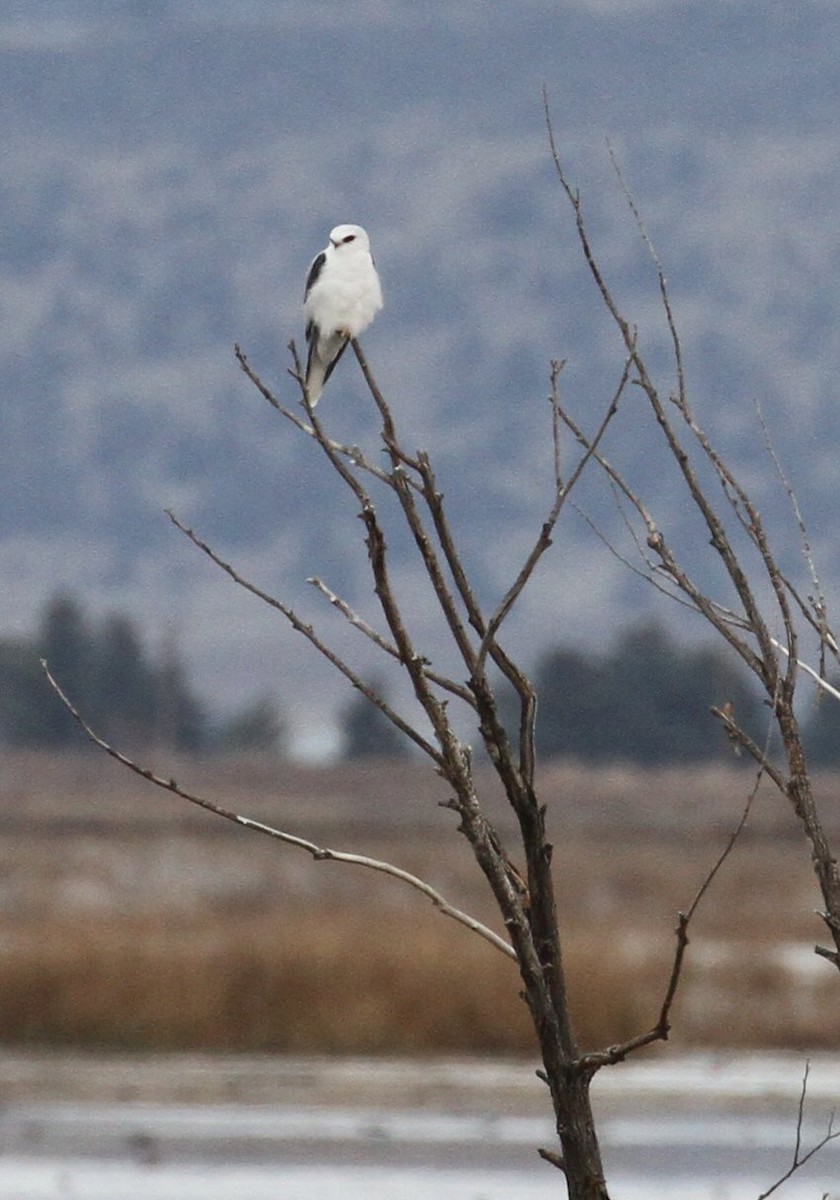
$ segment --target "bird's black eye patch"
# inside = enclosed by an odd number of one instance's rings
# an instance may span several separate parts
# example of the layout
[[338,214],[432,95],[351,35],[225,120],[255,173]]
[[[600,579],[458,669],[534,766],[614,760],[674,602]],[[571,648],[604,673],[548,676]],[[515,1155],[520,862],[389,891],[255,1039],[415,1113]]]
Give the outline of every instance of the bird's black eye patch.
[[349,243],[355,240],[356,235],[347,235],[342,239],[342,243],[345,244]]

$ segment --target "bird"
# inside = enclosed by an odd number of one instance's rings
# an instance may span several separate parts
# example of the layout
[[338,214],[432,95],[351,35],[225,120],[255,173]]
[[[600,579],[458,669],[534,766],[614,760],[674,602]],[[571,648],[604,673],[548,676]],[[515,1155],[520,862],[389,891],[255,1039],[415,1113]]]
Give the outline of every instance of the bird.
[[312,261],[307,278],[304,301],[308,350],[305,384],[308,405],[314,408],[320,398],[324,387],[350,339],[356,338],[368,327],[383,304],[381,285],[371,252],[368,234],[361,226],[342,223],[331,230],[327,247]]

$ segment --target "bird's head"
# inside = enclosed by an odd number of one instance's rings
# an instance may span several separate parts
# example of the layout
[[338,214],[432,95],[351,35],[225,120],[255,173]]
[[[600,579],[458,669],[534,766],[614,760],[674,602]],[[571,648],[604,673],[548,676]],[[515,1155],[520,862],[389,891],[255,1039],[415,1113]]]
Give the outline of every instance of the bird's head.
[[329,240],[332,247],[339,251],[347,247],[364,250],[369,250],[369,239],[365,230],[361,226],[350,224],[341,224],[332,229],[329,235]]

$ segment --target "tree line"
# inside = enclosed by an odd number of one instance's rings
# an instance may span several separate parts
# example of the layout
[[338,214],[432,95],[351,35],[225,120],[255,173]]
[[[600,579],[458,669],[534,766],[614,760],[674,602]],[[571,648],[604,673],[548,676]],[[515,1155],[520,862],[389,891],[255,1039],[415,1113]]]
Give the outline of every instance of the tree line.
[[[283,722],[271,700],[259,699],[225,721],[213,720],[209,707],[195,694],[174,645],[164,646],[156,657],[149,653],[134,619],[120,612],[94,620],[75,597],[62,593],[47,602],[34,637],[0,639],[0,738],[6,745],[60,747],[79,745],[79,728],[46,683],[39,662],[43,657],[87,720],[110,741],[127,746],[163,745],[190,752],[266,750],[282,751]],[[533,670],[539,701],[535,743],[542,759],[569,757],[592,764],[622,762],[649,765],[711,761],[733,753],[718,723],[709,716],[709,707],[729,705],[757,742],[763,743],[768,711],[730,657],[716,647],[683,645],[658,624],[646,623],[618,631],[612,644],[600,652],[558,645],[540,656]],[[398,758],[411,752],[406,739],[360,694],[347,703],[339,716],[345,758]],[[814,702],[811,712],[804,715],[811,761],[821,766],[840,765],[840,708]]]
[[167,644],[156,657],[149,652],[134,620],[124,613],[114,613],[97,620],[89,615],[75,597],[62,592],[47,602],[34,637],[0,638],[0,739],[7,745],[61,748],[80,745],[79,727],[46,682],[40,663],[42,658],[85,719],[110,742],[129,747],[159,745],[190,752],[275,748],[281,733],[278,717],[269,701],[259,700],[224,722],[213,721],[208,706],[195,694],[174,644]]
[[[539,701],[535,733],[536,747],[541,759],[570,758],[593,764],[625,762],[646,766],[730,760],[734,752],[719,723],[709,714],[712,706],[733,711],[741,727],[761,746],[766,741],[769,711],[733,657],[713,645],[683,645],[658,623],[646,622],[619,630],[612,643],[601,651],[563,646],[552,647],[538,658],[532,674]],[[345,752],[349,757],[392,756],[409,753],[407,740],[360,695],[344,711]],[[816,691],[811,708],[803,716],[810,762],[822,766],[840,765],[840,707],[830,701],[820,703]],[[508,713],[507,728],[515,728],[515,713]]]
[[[611,645],[599,653],[561,647],[542,656],[534,673],[541,711],[536,728],[537,749],[545,757],[572,756],[591,763],[627,761],[644,765],[699,762],[731,757],[733,749],[710,710],[712,706],[731,712],[739,725],[760,746],[765,746],[771,721],[769,709],[736,658],[715,644],[684,645],[658,623],[644,622],[619,631]],[[801,719],[810,763],[821,766],[840,765],[840,707],[815,689]]]

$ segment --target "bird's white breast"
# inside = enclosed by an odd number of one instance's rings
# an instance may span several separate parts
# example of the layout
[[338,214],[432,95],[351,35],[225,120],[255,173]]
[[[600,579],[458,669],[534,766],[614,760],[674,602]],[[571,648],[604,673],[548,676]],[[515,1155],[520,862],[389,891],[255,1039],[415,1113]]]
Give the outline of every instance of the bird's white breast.
[[322,335],[343,329],[352,337],[357,337],[366,329],[382,306],[382,297],[380,283],[370,255],[367,251],[351,252],[346,248],[329,253],[320,276],[311,289],[306,301],[305,310],[307,318],[313,320]]

